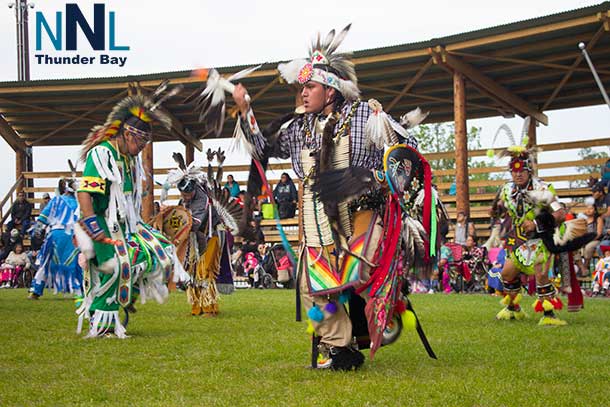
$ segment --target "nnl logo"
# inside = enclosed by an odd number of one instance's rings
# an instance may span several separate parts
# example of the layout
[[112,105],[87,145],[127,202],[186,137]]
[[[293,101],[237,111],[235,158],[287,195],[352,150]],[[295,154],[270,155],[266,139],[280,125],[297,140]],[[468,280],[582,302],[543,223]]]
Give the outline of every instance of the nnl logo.
[[[66,35],[65,50],[72,51],[77,50],[77,35],[76,30],[78,25],[86,37],[93,50],[100,51],[105,50],[105,4],[94,4],[94,9],[93,30],[77,4],[71,3],[67,3],[65,11],[66,15],[65,20],[65,29]],[[52,30],[42,12],[36,11],[36,50],[41,51],[41,45],[42,29],[44,28],[55,50],[62,51],[62,12],[57,10],[56,15],[55,34]],[[125,51],[129,50],[129,46],[117,46],[115,39],[115,11],[109,11],[109,50],[116,51]]]

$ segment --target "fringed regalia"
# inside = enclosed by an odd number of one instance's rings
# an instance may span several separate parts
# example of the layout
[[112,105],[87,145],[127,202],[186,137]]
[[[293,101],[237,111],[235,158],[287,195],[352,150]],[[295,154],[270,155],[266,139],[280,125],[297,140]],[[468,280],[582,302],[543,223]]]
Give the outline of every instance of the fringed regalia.
[[[172,122],[157,109],[162,100],[175,92],[159,97],[168,84],[164,84],[149,97],[139,93],[125,98],[112,110],[105,124],[94,128],[84,143],[83,156],[85,165],[78,192],[91,195],[94,216],[81,219],[76,229],[78,244],[88,260],[85,272],[85,297],[77,312],[79,319],[77,332],[81,331],[83,320],[87,317],[90,321],[87,337],[97,337],[111,332],[120,338],[126,338],[126,330],[119,317],[119,308],[132,309],[138,294],[143,304],[150,297],[162,304],[168,296],[166,282],[174,267],[179,267],[174,247],[162,234],[142,221],[140,214],[142,198],[142,182],[146,176],[139,156],[123,154],[118,150],[117,137],[126,137],[123,132],[129,132],[150,142],[150,136],[134,126],[139,122],[149,123],[154,119],[169,127]],[[101,230],[107,238],[103,241],[91,240],[92,235],[100,236]]]
[[[349,54],[335,52],[349,30],[349,25],[339,35],[332,31],[322,40],[320,35],[312,45],[308,59],[296,60],[277,67],[286,82],[305,84],[312,81],[337,90],[330,115],[305,113],[300,109],[271,123],[265,130],[261,131],[251,109],[241,115],[235,131],[236,137],[244,142],[252,157],[266,165],[269,157],[290,158],[295,173],[301,179],[304,240],[299,250],[297,266],[301,296],[318,346],[314,351],[321,359],[313,358],[313,366],[345,370],[359,367],[365,361],[358,349],[370,347],[372,357],[377,348],[396,339],[401,326],[401,314],[424,335],[402,290],[405,275],[417,257],[423,260],[429,257],[432,219],[436,219],[436,194],[432,191],[429,167],[416,150],[417,142],[405,130],[420,123],[426,117],[418,109],[403,116],[401,125],[388,116],[377,101],[361,102],[354,66]],[[205,103],[212,93],[210,82],[201,96]],[[260,192],[249,182],[248,190],[255,196]],[[384,145],[393,146],[392,153],[384,155]],[[394,336],[383,340],[384,332]],[[349,316],[346,306],[349,301]]]
[[73,244],[73,229],[78,219],[78,203],[72,193],[55,196],[45,207],[36,220],[41,227],[47,229],[46,237],[37,257],[38,270],[35,275],[30,291],[36,298],[42,296],[45,287],[54,289],[54,293],[71,293],[78,297],[82,295],[83,272],[78,263],[79,250]]
[[[515,180],[522,176],[525,182],[510,181],[500,189],[499,205],[504,207],[513,224],[504,242],[507,255],[502,274],[505,295],[501,302],[504,307],[495,317],[501,320],[524,319],[526,314],[521,307],[522,293],[521,281],[518,274],[536,275],[536,291],[537,299],[533,305],[534,311],[543,313],[538,325],[566,325],[565,321],[559,319],[554,312],[563,309],[563,304],[554,285],[549,280],[548,275],[553,265],[554,255],[574,251],[589,241],[595,236],[586,233],[586,223],[582,218],[563,222],[565,214],[552,185],[545,183],[533,175],[535,148],[528,148],[527,130],[529,126],[529,118],[524,123],[521,142],[517,145],[509,128],[505,124],[500,127],[494,139],[504,130],[513,144],[500,154],[501,157],[510,157],[509,168]],[[493,157],[493,150],[488,153]]]
[[[230,294],[234,291],[231,266],[229,259],[233,240],[231,231],[238,233],[242,210],[238,203],[233,200],[227,192],[221,189],[218,182],[222,176],[222,164],[225,154],[220,150],[216,152],[208,151],[208,176],[206,177],[202,168],[192,163],[187,167],[182,156],[175,152],[174,156],[179,168],[170,171],[164,186],[163,200],[168,190],[175,186],[183,193],[190,196],[188,200],[183,199],[177,207],[166,208],[157,218],[156,223],[166,225],[169,219],[169,229],[164,225],[163,230],[173,236],[180,236],[180,240],[174,237],[174,242],[179,243],[178,256],[187,275],[179,279],[186,283],[187,300],[191,306],[191,314],[213,316],[219,313],[219,293]],[[219,169],[215,180],[212,172],[211,161],[216,154],[219,164]],[[184,220],[184,211],[188,212],[188,220]],[[175,227],[175,233],[170,229]]]

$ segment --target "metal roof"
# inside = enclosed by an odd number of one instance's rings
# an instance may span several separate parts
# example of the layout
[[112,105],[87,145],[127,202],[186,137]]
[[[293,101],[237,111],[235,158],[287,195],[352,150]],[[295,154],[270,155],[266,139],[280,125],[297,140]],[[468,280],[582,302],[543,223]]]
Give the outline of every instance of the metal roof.
[[[517,114],[524,116],[533,112],[543,122],[543,111],[600,104],[603,100],[577,45],[581,41],[588,44],[590,54],[605,86],[610,86],[610,39],[609,32],[610,1],[598,5],[527,20],[420,42],[353,52],[363,98],[376,98],[395,116],[418,106],[431,112],[428,122],[453,121],[453,73],[458,71],[466,77],[467,117],[472,118]],[[125,94],[128,84],[136,82],[145,88],[153,88],[163,79],[184,84],[186,96],[203,84],[200,80],[191,76],[189,70],[119,77],[28,81],[24,82],[0,82],[0,113],[17,134],[20,142],[33,145],[72,145],[80,143],[93,125],[101,123],[116,100]],[[263,125],[277,115],[293,109],[295,104],[296,89],[280,82],[276,68],[277,63],[268,63],[243,82],[253,97],[253,106],[258,119]],[[168,101],[165,105],[183,127],[198,139],[213,137],[197,119],[192,107],[181,103],[181,97]],[[156,140],[176,139],[178,135],[158,128]],[[230,137],[235,120],[229,118],[222,137]],[[245,66],[219,67],[221,73],[235,72]],[[0,124],[0,131],[7,140],[7,129]]]

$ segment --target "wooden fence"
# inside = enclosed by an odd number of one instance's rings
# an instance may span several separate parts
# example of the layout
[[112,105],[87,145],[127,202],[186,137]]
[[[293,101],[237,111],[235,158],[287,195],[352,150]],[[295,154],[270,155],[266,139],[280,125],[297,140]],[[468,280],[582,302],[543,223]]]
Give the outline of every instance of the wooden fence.
[[[505,166],[490,166],[479,168],[472,168],[469,174],[488,174],[495,179],[485,180],[471,180],[469,184],[471,189],[470,200],[470,216],[476,227],[479,236],[484,237],[488,236],[489,209],[495,193],[480,191],[486,187],[500,187],[509,177]],[[549,170],[558,169],[562,170],[561,175],[552,175],[543,177],[545,181],[555,183],[557,192],[560,198],[582,198],[590,195],[590,190],[584,187],[574,188],[564,185],[576,181],[587,181],[590,176],[599,177],[599,173],[589,174],[582,174],[577,172],[577,168],[581,166],[601,165],[605,164],[605,159],[589,159],[545,162],[538,165],[538,170]],[[25,180],[32,180],[31,187],[25,187],[23,191],[36,195],[31,201],[35,203],[37,208],[42,201],[41,194],[45,192],[52,193],[56,188],[45,186],[35,186],[42,180],[56,180],[61,177],[70,176],[69,172],[24,172],[23,176]],[[539,145],[543,152],[574,150],[589,147],[610,146],[610,138],[599,139]],[[439,182],[437,186],[443,201],[447,206],[451,218],[455,220],[455,196],[449,195],[450,182]],[[268,176],[273,187],[278,182],[280,173],[291,168],[290,162],[269,165]],[[296,218],[282,221],[290,240],[296,243],[299,239],[299,222]],[[246,179],[249,165],[228,165],[223,168],[225,176],[232,173],[236,179]],[[264,231],[269,241],[274,242],[279,241],[279,236],[273,221],[263,221]],[[429,161],[454,158],[454,151],[424,154]],[[435,171],[435,176],[451,176],[456,172],[453,168]],[[158,168],[153,171],[156,177],[163,179],[169,168]],[[468,152],[470,157],[482,157],[486,155],[486,150],[473,150]],[[169,200],[178,200],[179,196],[177,190],[172,190],[169,196]],[[155,184],[155,201],[160,199],[161,186]],[[583,208],[583,204],[574,206],[575,211],[579,213]],[[245,190],[245,182],[238,181],[241,188]],[[16,186],[6,196],[12,196]],[[9,200],[5,196],[4,203]]]

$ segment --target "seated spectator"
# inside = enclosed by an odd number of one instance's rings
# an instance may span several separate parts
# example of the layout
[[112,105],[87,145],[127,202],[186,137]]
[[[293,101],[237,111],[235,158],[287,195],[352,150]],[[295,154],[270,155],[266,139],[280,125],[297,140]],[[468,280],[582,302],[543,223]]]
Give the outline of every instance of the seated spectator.
[[280,181],[274,189],[274,198],[278,206],[278,211],[280,219],[293,218],[295,214],[298,198],[296,187],[290,177],[287,173],[282,173]]
[[469,234],[474,235],[474,225],[468,221],[467,217],[464,211],[459,211],[457,214],[457,218],[454,227],[454,242],[461,245],[465,245],[466,243],[467,237]]
[[238,183],[234,181],[234,179],[233,175],[228,175],[226,184],[224,186],[229,192],[231,197],[237,198],[240,193],[240,188]]
[[610,286],[610,246],[603,245],[599,247],[603,252],[603,258],[600,258],[597,263],[595,269],[595,273],[593,277],[593,287],[592,294],[593,296],[602,295],[606,295]]
[[610,217],[610,194],[606,194],[606,191],[602,182],[598,182],[594,184],[591,190],[592,192],[592,196],[594,200],[594,204],[597,214],[603,218]]
[[30,261],[26,253],[23,252],[23,248],[21,244],[17,244],[14,249],[14,250],[9,253],[4,263],[0,267],[1,274],[0,281],[0,288],[11,288],[17,286],[18,279],[21,273],[22,272],[30,267]]
[[464,248],[463,255],[463,259],[470,269],[473,273],[477,267],[481,262],[485,261],[486,253],[485,248],[477,246],[474,236],[469,235],[466,241]]
[[11,208],[11,220],[7,224],[7,230],[13,230],[15,227],[20,233],[23,236],[29,227],[30,223],[32,208],[32,204],[25,198],[25,193],[21,191],[17,196],[17,200],[13,204]]
[[9,231],[11,232],[7,232],[2,236],[3,246],[3,250],[0,254],[0,262],[4,260],[12,250],[13,252],[17,244],[22,244],[22,237],[17,229],[13,229]]
[[588,198],[586,203],[587,203],[584,214],[587,224],[587,232],[596,234],[595,239],[588,243],[582,248],[574,253],[574,259],[579,269],[579,276],[583,277],[589,275],[589,268],[591,259],[595,251],[598,246],[603,235],[603,230],[604,222],[601,216],[597,215],[593,199]]

